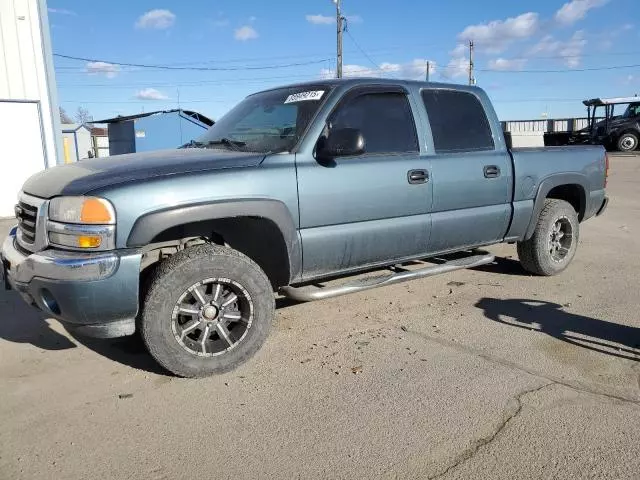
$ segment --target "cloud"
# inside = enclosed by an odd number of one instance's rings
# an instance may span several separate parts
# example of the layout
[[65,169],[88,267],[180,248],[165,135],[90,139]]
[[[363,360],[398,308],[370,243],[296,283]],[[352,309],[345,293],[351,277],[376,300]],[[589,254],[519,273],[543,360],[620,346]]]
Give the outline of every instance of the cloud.
[[[401,68],[402,68],[400,64],[388,63],[381,63],[379,69],[353,64],[347,64],[343,65],[343,77],[380,77],[386,74],[400,72]],[[323,78],[334,78],[336,74],[334,69],[322,69],[319,75]]]
[[464,57],[453,57],[449,62],[446,67],[442,68],[441,74],[444,78],[449,79],[454,79],[468,76],[469,72],[469,62],[468,58]]
[[245,41],[258,38],[258,33],[252,26],[245,25],[235,30],[235,34],[234,35],[235,39],[241,41]]
[[457,57],[455,58],[461,57],[467,54],[469,50],[469,46],[468,45],[463,43],[459,43],[453,50],[448,53],[453,57]]
[[[334,25],[336,22],[336,16],[327,16],[319,14],[317,15],[306,15],[306,20],[310,23],[317,25]],[[356,24],[363,23],[363,18],[359,15],[349,15],[345,17],[348,23]]]
[[248,20],[251,23],[255,22],[257,19],[257,17],[255,16],[250,16]]
[[587,44],[584,30],[579,30],[574,33],[571,38],[565,41],[556,40],[552,35],[545,36],[529,50],[529,55],[537,55],[541,54],[556,55],[561,58],[567,67],[572,68],[576,68],[581,64],[582,54]]
[[[381,63],[378,68],[373,68],[355,64],[349,64],[343,65],[343,77],[379,77],[392,76],[397,78],[418,79],[425,78],[427,59],[415,59],[407,64],[392,63],[388,62]],[[322,69],[320,73],[321,78],[335,78],[336,73],[334,69]],[[430,61],[430,74],[435,73],[437,66],[436,62]]]
[[228,26],[230,22],[229,21],[228,19],[219,19],[217,20],[213,20],[212,23],[214,27],[220,28]]
[[333,16],[327,16],[319,14],[317,15],[306,15],[306,20],[310,23],[317,25],[330,25],[336,23],[336,18]]
[[140,16],[135,25],[136,28],[145,29],[147,28],[152,29],[167,29],[174,25],[177,16],[170,11],[165,9],[155,9],[147,12]]
[[120,67],[121,66],[105,62],[98,61],[96,62],[87,62],[86,66],[86,70],[89,75],[98,75],[102,74],[109,78],[113,78],[117,76],[120,71]]
[[632,30],[634,27],[634,25],[630,23],[626,23],[628,24],[625,24],[620,28],[624,31]]
[[56,14],[73,16],[77,16],[77,13],[74,11],[66,9],[48,8],[48,13]]
[[564,25],[571,25],[584,18],[589,10],[603,6],[609,2],[609,0],[572,0],[566,3],[556,12],[555,17],[556,21]]
[[152,88],[147,88],[140,90],[135,94],[135,98],[142,100],[165,100],[169,97],[156,89]]
[[487,23],[467,26],[457,37],[459,42],[457,49],[461,49],[460,45],[473,41],[477,50],[495,54],[503,53],[513,42],[526,39],[534,35],[539,30],[540,26],[539,15],[533,12],[528,12],[515,17],[504,20],[497,20]]
[[489,61],[488,64],[489,69],[493,70],[502,71],[515,71],[522,70],[527,62],[527,59],[513,59],[497,58]]

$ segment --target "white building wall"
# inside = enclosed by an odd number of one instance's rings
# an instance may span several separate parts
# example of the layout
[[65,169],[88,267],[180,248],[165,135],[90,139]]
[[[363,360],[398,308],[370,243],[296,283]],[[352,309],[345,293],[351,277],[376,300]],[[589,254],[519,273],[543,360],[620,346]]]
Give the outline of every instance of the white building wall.
[[[46,4],[46,0],[0,0],[0,126],[0,167],[3,173],[3,184],[0,190],[0,217],[12,215],[17,193],[28,176],[44,168],[54,166],[59,162],[61,143],[59,139],[60,131],[55,79],[52,61]],[[34,135],[39,132],[39,145],[25,147],[26,142],[34,142]]]

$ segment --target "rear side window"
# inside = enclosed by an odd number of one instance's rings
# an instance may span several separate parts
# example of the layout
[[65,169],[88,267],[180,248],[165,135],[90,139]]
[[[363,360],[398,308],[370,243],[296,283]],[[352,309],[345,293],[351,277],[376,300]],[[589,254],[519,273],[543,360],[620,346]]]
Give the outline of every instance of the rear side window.
[[433,136],[435,152],[453,152],[491,150],[495,148],[489,122],[482,105],[476,96],[470,93],[458,91],[432,89],[434,90],[422,90],[422,96],[429,119]]
[[329,121],[331,129],[352,128],[359,129],[365,140],[365,152],[370,153],[416,152],[419,148],[415,124],[410,106],[405,94],[399,93],[372,93],[370,94],[363,94],[347,100],[339,106]]

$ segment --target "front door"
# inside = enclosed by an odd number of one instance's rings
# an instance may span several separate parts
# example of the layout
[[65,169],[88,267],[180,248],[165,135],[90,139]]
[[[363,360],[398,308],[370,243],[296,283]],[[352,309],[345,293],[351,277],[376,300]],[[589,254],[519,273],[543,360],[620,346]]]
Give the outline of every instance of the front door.
[[338,157],[329,163],[317,161],[313,156],[297,157],[300,216],[300,230],[303,252],[303,278],[307,279],[387,262],[391,260],[412,257],[427,251],[430,224],[431,188],[428,179],[429,161],[421,156],[414,118],[406,92],[402,88],[384,87],[353,90],[342,99],[328,119],[324,136],[332,129],[355,128],[361,132],[365,141],[365,152],[361,155]]

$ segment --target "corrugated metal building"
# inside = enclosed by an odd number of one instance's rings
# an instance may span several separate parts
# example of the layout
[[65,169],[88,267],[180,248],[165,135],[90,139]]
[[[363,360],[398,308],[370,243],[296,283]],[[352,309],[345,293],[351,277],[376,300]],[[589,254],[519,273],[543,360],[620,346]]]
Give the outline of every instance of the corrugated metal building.
[[3,173],[3,183],[0,189],[0,217],[13,216],[17,193],[26,179],[31,175],[47,167],[56,165],[61,157],[60,126],[46,4],[46,0],[0,0],[0,90],[0,167]]
[[128,116],[122,116],[96,121],[95,124],[108,124],[109,150],[110,155],[115,155],[155,150],[176,148],[201,136],[214,122],[205,116],[193,111],[174,109],[176,110],[157,111]]

